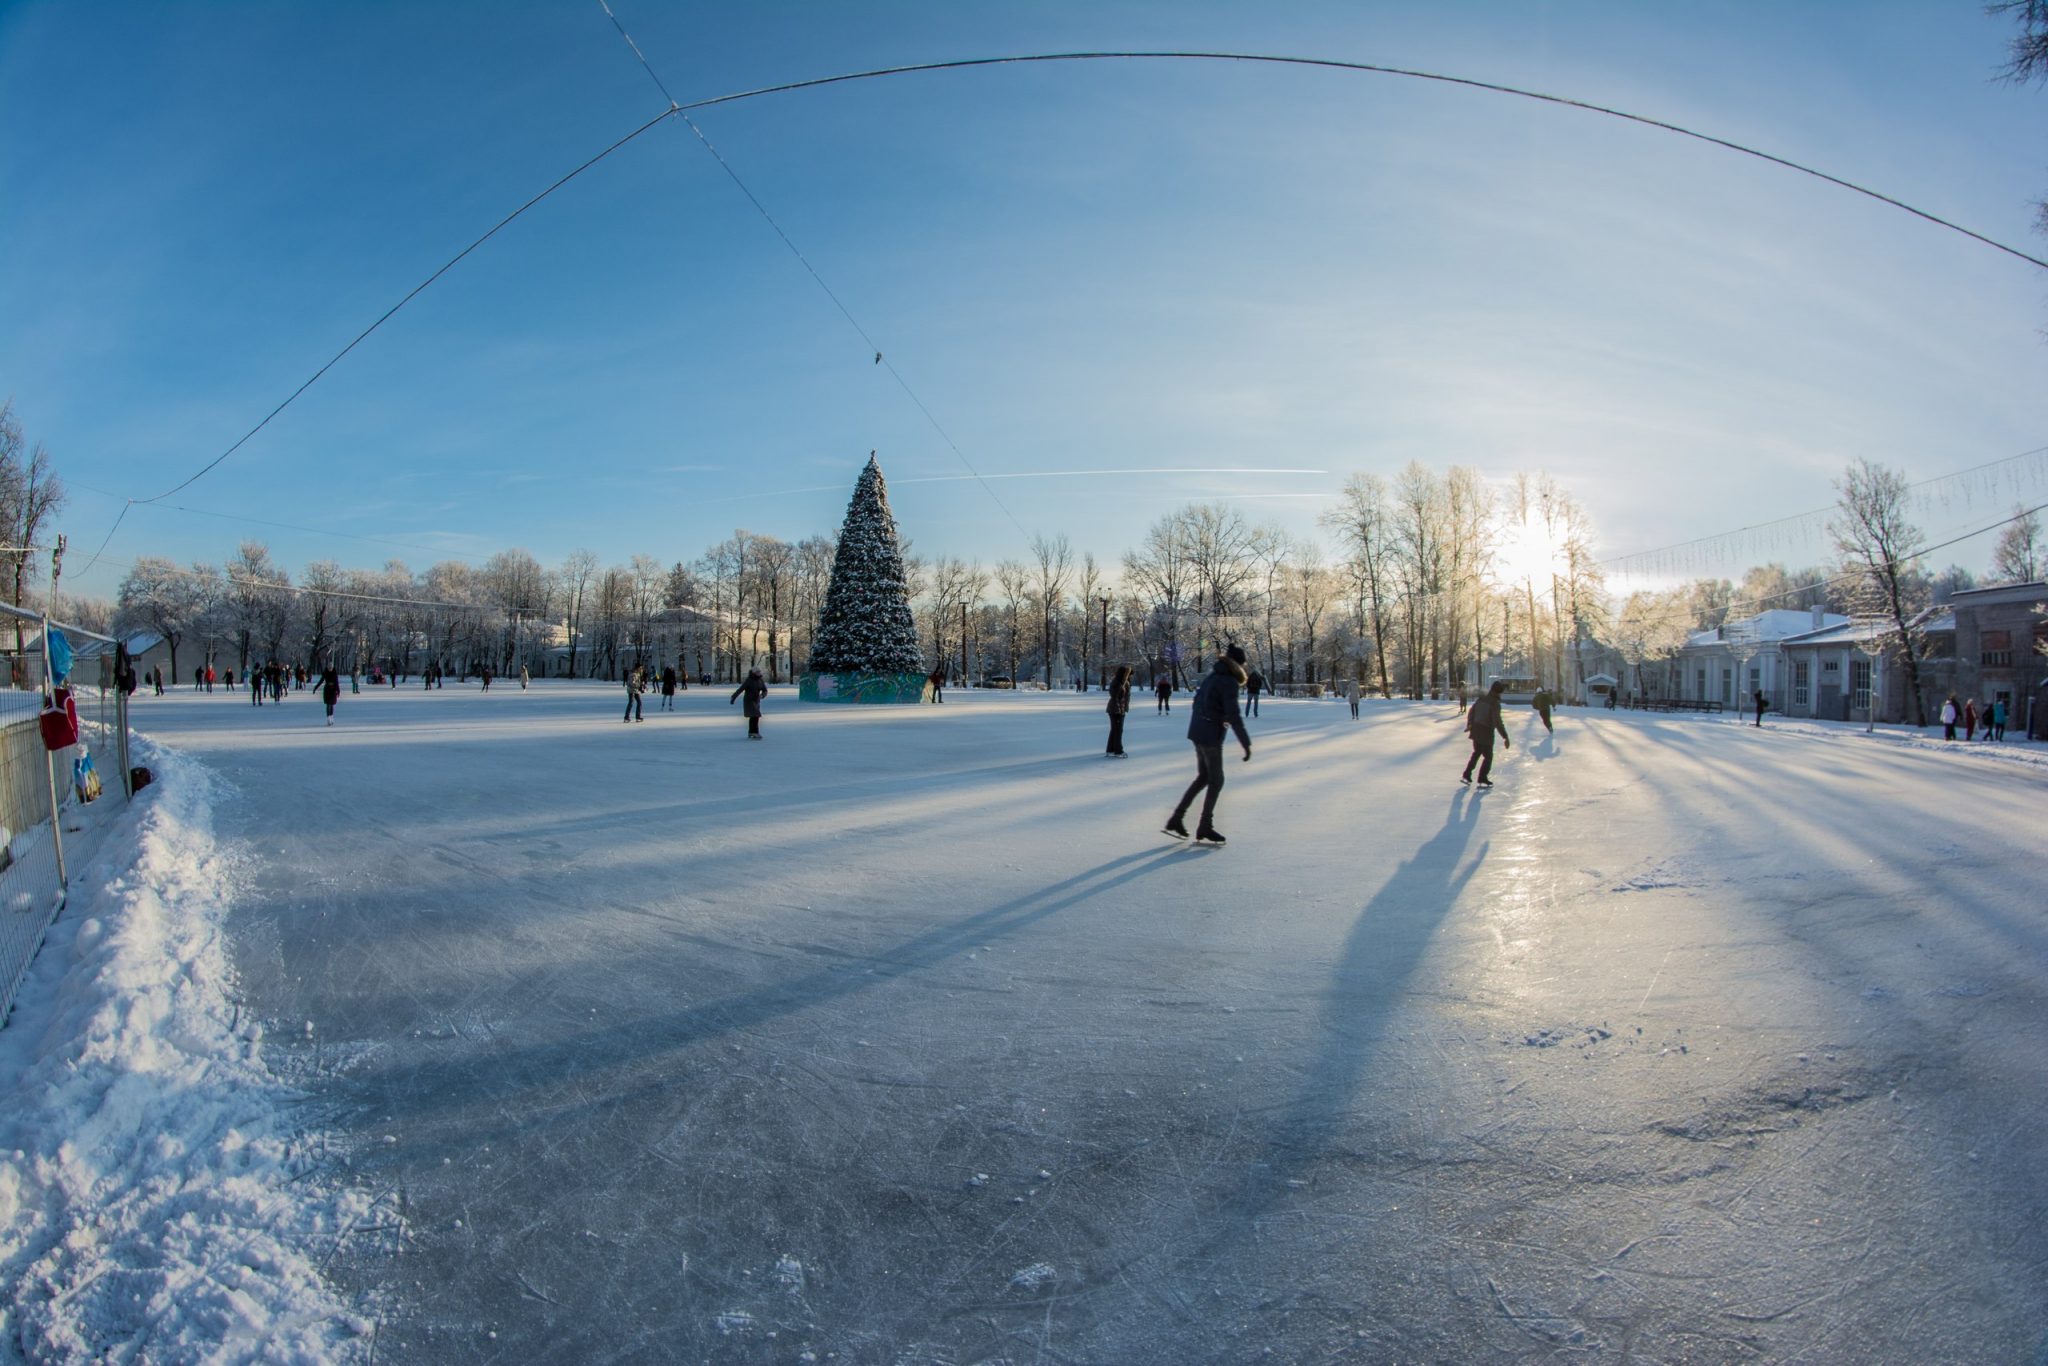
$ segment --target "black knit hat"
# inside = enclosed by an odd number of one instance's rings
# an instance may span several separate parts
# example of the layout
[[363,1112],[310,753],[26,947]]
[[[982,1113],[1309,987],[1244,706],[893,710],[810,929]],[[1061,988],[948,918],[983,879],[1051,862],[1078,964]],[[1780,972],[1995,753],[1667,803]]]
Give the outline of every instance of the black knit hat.
[[1227,647],[1225,653],[1227,658],[1241,665],[1247,663],[1247,655],[1241,646],[1233,643]]

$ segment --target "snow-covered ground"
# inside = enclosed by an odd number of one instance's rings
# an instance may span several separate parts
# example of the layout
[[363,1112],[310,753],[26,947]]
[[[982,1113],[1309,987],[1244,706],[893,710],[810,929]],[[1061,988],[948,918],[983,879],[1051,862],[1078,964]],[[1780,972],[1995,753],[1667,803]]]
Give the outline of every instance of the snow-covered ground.
[[[137,725],[219,777],[171,761],[135,860],[63,921],[0,1042],[15,1158],[0,1165],[9,1341],[33,1320],[55,1359],[177,1360],[217,1330],[221,1355],[443,1362],[1476,1360],[1561,1355],[1593,1360],[2028,1361],[2048,1348],[2048,923],[2038,750],[1994,758],[1826,727],[1563,711],[1553,738],[1520,711],[1492,793],[1457,786],[1464,746],[1445,706],[1268,701],[1249,765],[1230,758],[1219,851],[1173,845],[1156,828],[1193,768],[1183,722],[1140,700],[1123,762],[1102,759],[1101,696],[950,693],[943,708],[804,708],[779,689],[755,745],[720,689],[622,726],[618,688],[555,684],[346,695],[331,730],[308,694],[259,711],[235,694],[137,699]],[[161,1112],[164,1140],[120,1148],[93,1114]],[[141,1084],[64,1061],[165,1054]],[[110,1152],[74,1180],[60,1146]],[[137,953],[102,972],[102,946],[127,936]]]

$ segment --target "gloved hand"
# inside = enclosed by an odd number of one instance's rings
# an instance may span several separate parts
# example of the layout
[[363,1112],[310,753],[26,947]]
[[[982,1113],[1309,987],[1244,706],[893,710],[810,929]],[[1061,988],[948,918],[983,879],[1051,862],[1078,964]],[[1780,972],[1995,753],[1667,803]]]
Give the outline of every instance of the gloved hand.
[[1242,761],[1248,762],[1251,756],[1251,746],[1247,744],[1243,746]]

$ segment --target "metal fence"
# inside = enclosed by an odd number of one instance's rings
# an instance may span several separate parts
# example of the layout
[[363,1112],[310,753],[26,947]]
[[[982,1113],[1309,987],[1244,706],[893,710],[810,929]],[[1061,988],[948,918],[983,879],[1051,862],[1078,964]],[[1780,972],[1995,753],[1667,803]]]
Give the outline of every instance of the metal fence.
[[48,929],[65,904],[68,879],[63,842],[64,813],[78,802],[72,773],[82,746],[90,751],[102,781],[102,800],[130,798],[126,693],[117,685],[117,643],[110,638],[57,622],[56,628],[74,648],[75,658],[68,680],[80,724],[80,743],[54,751],[46,748],[38,720],[49,699],[49,622],[45,617],[0,604],[0,627],[12,628],[6,617],[22,617],[24,635],[34,622],[27,652],[7,654],[4,686],[0,686],[0,1025],[4,1025],[16,993]]

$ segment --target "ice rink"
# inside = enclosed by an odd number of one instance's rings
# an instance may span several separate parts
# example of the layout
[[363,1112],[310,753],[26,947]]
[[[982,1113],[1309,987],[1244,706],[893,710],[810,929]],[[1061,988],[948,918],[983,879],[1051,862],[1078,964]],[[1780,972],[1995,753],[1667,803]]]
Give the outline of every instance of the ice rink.
[[235,868],[228,924],[242,1007],[268,1023],[268,1061],[309,1096],[304,1122],[329,1131],[330,1174],[374,1195],[375,1230],[337,1241],[325,1273],[374,1320],[363,1354],[412,1362],[714,1362],[2041,1361],[2048,1345],[2048,837],[2041,818],[2048,768],[1828,731],[1566,709],[1552,738],[1520,708],[1491,793],[1461,789],[1462,725],[1446,704],[1267,701],[1248,764],[1230,754],[1217,851],[1175,844],[1158,827],[1192,771],[1184,694],[1166,718],[1140,695],[1121,762],[1104,759],[1102,695],[951,693],[940,708],[805,707],[778,688],[754,745],[725,688],[695,689],[628,726],[617,686],[561,683],[345,693],[331,730],[311,693],[255,710],[244,693],[136,698],[135,726],[220,775],[215,824]]

